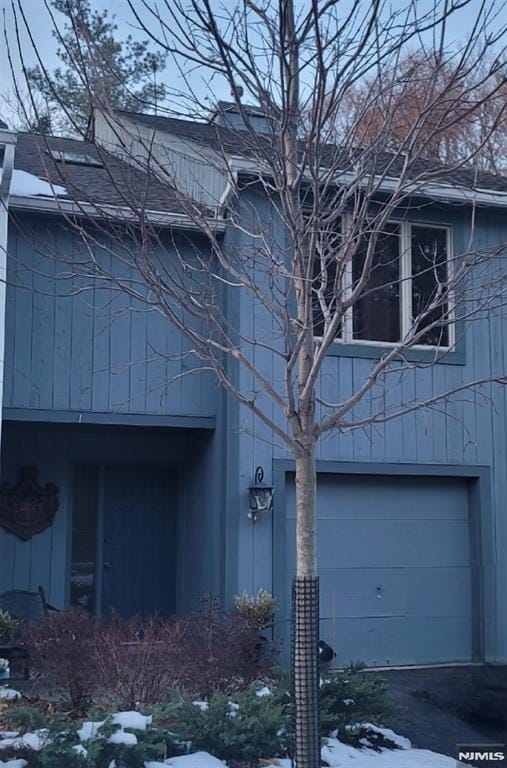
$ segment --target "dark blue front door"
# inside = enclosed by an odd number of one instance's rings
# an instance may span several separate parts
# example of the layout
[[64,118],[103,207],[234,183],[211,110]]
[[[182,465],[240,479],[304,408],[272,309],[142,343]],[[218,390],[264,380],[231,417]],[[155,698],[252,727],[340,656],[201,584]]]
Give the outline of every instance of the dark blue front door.
[[103,538],[102,614],[114,609],[123,616],[160,614],[169,615],[175,612],[177,495],[177,473],[167,468],[151,467],[118,466],[104,468]]

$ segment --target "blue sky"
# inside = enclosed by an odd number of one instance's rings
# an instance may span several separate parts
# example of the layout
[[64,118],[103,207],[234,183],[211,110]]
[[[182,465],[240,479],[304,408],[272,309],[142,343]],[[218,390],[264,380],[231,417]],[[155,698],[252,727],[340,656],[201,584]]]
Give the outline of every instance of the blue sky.
[[[51,69],[58,64],[55,49],[55,42],[51,35],[51,22],[43,0],[21,0],[31,31],[35,38],[38,49],[47,67]],[[120,36],[130,34],[141,39],[145,37],[135,26],[135,22],[129,10],[126,0],[92,0],[92,5],[99,9],[107,8],[110,12],[115,14]],[[468,6],[455,14],[448,23],[448,41],[459,43],[465,39],[470,30],[473,18],[482,0],[471,0]],[[12,89],[12,79],[5,45],[0,44],[0,95]],[[213,93],[208,95],[211,102],[215,98],[228,98],[228,85],[215,79],[213,83]],[[7,34],[13,41],[13,27],[10,0],[0,0],[0,5],[5,11],[7,22]],[[201,83],[202,77],[195,72],[192,83],[200,97],[204,96],[205,88]],[[27,65],[35,64],[35,56],[24,34]],[[170,63],[164,75],[170,83],[179,77],[174,65]],[[419,13],[432,7],[432,0],[415,0]],[[391,7],[396,10],[406,7],[408,0],[392,0]],[[497,19],[498,27],[502,22],[507,24],[507,10],[503,7],[503,14]],[[9,113],[4,103],[0,103],[0,111],[9,121]],[[236,0],[226,0],[219,5],[232,7]],[[16,62],[16,69],[19,77],[21,70],[19,62]],[[498,0],[488,0],[490,8]],[[343,0],[344,11],[350,0]],[[363,0],[368,5],[371,0]],[[304,6],[304,0],[300,2]],[[138,7],[142,8],[141,2]]]

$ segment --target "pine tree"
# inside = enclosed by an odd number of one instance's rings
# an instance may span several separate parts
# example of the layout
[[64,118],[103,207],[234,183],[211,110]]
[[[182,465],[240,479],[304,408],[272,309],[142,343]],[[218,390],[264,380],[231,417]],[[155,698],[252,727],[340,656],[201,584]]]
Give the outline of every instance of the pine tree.
[[167,56],[163,53],[150,51],[148,40],[134,40],[130,34],[121,41],[118,37],[118,26],[113,15],[106,10],[101,11],[92,9],[89,0],[50,0],[53,10],[64,15],[65,20],[61,29],[54,28],[52,34],[58,42],[57,55],[62,64],[51,72],[46,71],[39,65],[28,70],[27,76],[29,85],[34,94],[42,97],[50,109],[52,130],[82,134],[87,129],[92,105],[96,103],[106,104],[110,107],[140,111],[148,110],[165,99],[166,89],[165,84],[157,82],[157,76],[164,68]]

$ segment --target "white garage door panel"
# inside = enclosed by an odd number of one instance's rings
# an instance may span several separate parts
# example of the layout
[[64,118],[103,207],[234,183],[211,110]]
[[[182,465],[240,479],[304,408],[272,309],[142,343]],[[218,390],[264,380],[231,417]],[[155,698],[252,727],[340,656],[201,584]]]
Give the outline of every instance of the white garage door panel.
[[[317,498],[319,575],[321,582],[321,633],[324,640],[337,647],[339,663],[360,659],[370,664],[395,664],[430,663],[471,660],[472,652],[472,582],[470,560],[470,535],[468,485],[466,480],[441,477],[346,476],[319,474]],[[295,489],[293,479],[287,483],[286,555],[286,576],[288,589],[295,571]]]

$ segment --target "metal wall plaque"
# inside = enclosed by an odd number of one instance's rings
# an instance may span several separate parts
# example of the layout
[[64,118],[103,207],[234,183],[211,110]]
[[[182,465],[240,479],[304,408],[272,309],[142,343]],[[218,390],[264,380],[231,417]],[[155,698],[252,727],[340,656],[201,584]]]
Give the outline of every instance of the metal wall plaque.
[[27,540],[51,526],[59,504],[58,496],[59,488],[55,483],[50,482],[42,486],[37,481],[37,469],[33,467],[22,467],[20,474],[20,480],[16,486],[4,481],[0,486],[0,526],[22,539]]

